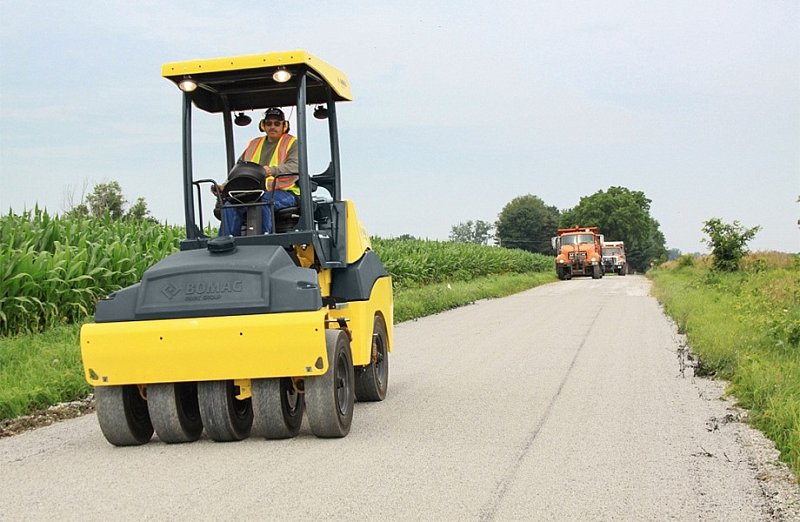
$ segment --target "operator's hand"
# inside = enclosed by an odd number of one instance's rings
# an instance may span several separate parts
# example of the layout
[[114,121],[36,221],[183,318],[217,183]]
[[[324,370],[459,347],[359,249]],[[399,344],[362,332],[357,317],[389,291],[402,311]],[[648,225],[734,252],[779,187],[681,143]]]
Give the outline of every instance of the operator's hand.
[[266,179],[266,184],[267,190],[272,190],[273,183],[275,179],[273,176],[269,175]]
[[218,195],[224,190],[225,184],[215,184],[210,187],[211,191],[215,196]]

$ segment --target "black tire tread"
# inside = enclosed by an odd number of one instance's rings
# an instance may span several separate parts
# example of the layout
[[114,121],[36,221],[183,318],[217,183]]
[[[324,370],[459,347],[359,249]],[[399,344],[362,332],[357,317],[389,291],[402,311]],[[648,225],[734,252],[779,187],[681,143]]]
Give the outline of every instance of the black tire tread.
[[[380,361],[371,361],[369,365],[355,370],[355,396],[358,401],[367,402],[381,401],[385,399],[388,388],[389,369],[388,348],[388,336],[384,320],[382,316],[376,314],[373,323],[373,340],[375,335],[380,336],[381,340],[378,348]],[[385,376],[382,383],[379,378],[380,365],[383,365],[385,372]]]
[[298,409],[292,414],[288,409],[283,397],[286,391],[286,386],[291,386],[291,379],[272,378],[273,379],[254,379],[251,386],[254,417],[251,435],[263,437],[269,439],[284,439],[296,436],[299,432],[305,407],[303,396],[299,396]]
[[200,415],[207,434],[212,439],[219,442],[239,441],[248,437],[252,428],[253,418],[253,412],[250,399],[246,399],[247,405],[238,405],[247,409],[241,417],[236,414],[235,393],[235,388],[232,381],[206,381],[198,383],[198,395]]
[[116,446],[131,446],[145,444],[152,438],[153,428],[149,415],[146,402],[140,395],[137,385],[124,385],[122,386],[104,386],[95,388],[95,403],[98,421],[102,432],[109,443]]
[[166,443],[180,443],[196,441],[201,436],[203,428],[202,420],[200,415],[196,383],[173,383],[153,384],[148,386],[148,407],[153,426],[159,439]]
[[[326,331],[326,346],[328,358],[328,369],[324,375],[305,378],[305,387],[306,411],[311,430],[317,437],[326,438],[341,438],[348,434],[351,426],[353,414],[353,404],[355,400],[354,385],[354,373],[348,338],[343,330],[330,329]],[[335,371],[339,354],[342,349],[349,363],[344,378],[349,380],[348,410],[346,415],[341,415],[337,405],[336,392]]]

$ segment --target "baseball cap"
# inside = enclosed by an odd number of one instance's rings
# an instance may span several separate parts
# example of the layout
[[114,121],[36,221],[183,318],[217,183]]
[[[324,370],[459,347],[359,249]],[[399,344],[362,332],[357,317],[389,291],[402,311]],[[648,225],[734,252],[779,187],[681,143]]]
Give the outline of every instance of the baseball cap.
[[281,109],[273,107],[266,110],[264,115],[264,119],[273,118],[281,120],[285,120],[285,116],[283,111]]

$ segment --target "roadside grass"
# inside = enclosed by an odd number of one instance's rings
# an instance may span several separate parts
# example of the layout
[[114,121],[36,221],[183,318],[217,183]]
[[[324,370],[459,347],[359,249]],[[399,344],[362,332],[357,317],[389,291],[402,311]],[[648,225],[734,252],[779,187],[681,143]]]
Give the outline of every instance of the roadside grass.
[[395,323],[411,320],[468,304],[480,299],[502,297],[557,280],[554,271],[520,274],[509,274],[484,277],[465,282],[442,283],[413,288],[402,288],[394,291],[394,311]]
[[693,264],[676,262],[647,273],[654,283],[653,292],[687,338],[693,351],[700,358],[701,372],[730,381],[729,391],[743,407],[750,411],[750,422],[774,441],[783,459],[800,479],[800,256],[775,253],[755,253],[744,259],[743,270],[733,273],[720,273],[709,269],[706,259]]
[[84,397],[91,393],[91,388],[83,378],[79,345],[78,341],[79,325],[54,326],[41,333],[23,334],[7,337],[0,337],[0,420],[12,418],[45,408],[51,405]]
[[[7,337],[0,336],[0,420],[13,418],[46,408],[51,405],[86,397],[93,389],[84,381],[79,344],[79,325],[54,326],[41,333],[20,334]],[[461,306],[485,298],[504,296],[556,280],[554,272],[541,273],[507,274],[477,278],[467,282],[442,283],[425,286],[397,289],[395,293],[395,321],[399,322],[413,319]]]

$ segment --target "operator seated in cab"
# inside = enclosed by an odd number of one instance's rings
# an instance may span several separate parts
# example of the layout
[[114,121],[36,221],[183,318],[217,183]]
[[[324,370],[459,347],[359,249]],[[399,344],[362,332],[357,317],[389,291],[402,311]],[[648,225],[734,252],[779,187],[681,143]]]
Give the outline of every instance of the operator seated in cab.
[[[289,123],[281,109],[272,107],[266,110],[263,118],[259,123],[259,129],[266,134],[252,139],[238,161],[252,162],[262,166],[266,174],[265,191],[260,200],[265,203],[273,203],[275,211],[290,207],[299,206],[298,163],[298,154],[295,137],[289,134]],[[219,232],[219,236],[240,235],[243,220],[246,214],[246,207],[233,207],[230,202],[226,200],[222,210],[222,224]],[[273,233],[272,213],[269,204],[262,205],[262,234]],[[225,184],[215,187],[220,191],[224,191]]]

